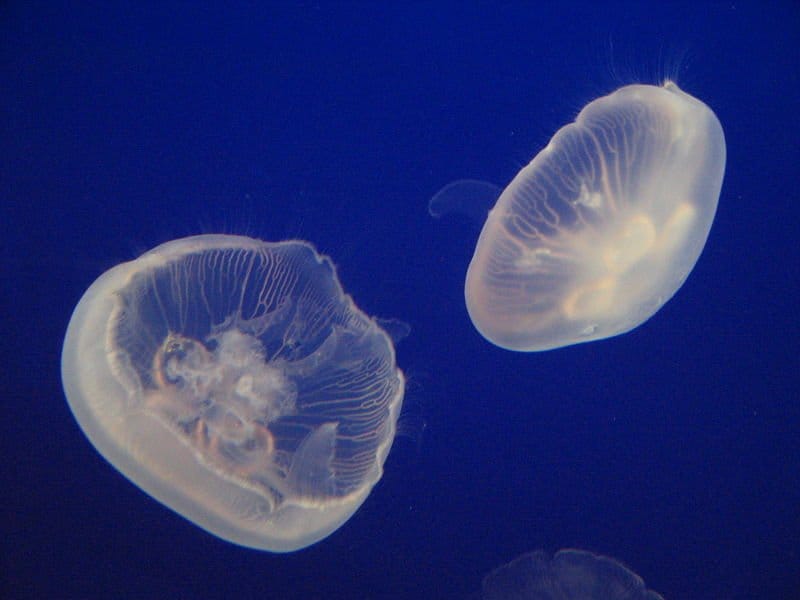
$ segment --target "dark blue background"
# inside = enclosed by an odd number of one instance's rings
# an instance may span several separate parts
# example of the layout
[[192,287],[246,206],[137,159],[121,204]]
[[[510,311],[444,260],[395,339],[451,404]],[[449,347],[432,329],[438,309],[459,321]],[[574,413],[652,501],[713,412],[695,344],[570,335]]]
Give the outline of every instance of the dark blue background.
[[[458,598],[478,589],[482,574],[528,550],[578,547],[620,558],[668,599],[800,598],[800,448],[798,284],[800,273],[800,10],[794,1],[703,3],[548,3],[244,4],[200,9],[193,3],[160,5],[89,3],[5,3],[1,9],[0,217],[3,415],[0,421],[1,578],[3,598]],[[221,542],[159,505],[107,465],[81,434],[64,399],[59,376],[60,346],[71,311],[85,289],[104,270],[168,239],[217,230],[271,239],[308,238],[337,263],[343,285],[367,313],[406,320],[413,332],[398,348],[399,363],[410,378],[402,427],[379,485],[352,519],[329,539],[296,554],[274,556]],[[658,83],[667,76],[714,108],[725,129],[729,157],[718,213],[704,253],[684,287],[652,320],[626,336],[539,354],[510,353],[491,346],[471,327],[463,302],[463,279],[479,228],[459,215],[436,222],[427,215],[426,202],[443,184],[460,177],[479,177],[504,185],[588,101],[630,82]]]

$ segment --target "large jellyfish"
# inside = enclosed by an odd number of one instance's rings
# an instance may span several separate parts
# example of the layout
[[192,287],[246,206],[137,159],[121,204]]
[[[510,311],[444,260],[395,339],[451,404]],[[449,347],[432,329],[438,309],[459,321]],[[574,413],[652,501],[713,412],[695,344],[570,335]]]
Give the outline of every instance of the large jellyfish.
[[148,494],[209,532],[236,544],[277,552],[291,551],[310,545],[335,531],[357,510],[379,478],[393,439],[404,390],[404,377],[396,365],[392,341],[373,319],[366,317],[340,287],[333,264],[304,241],[269,243],[238,236],[204,235],[165,243],[134,261],[118,265],[99,277],[82,297],[71,318],[63,348],[62,377],[70,408],[90,441],[109,462]]
[[652,590],[648,590],[640,577],[612,558],[593,554],[582,550],[564,549],[551,556],[542,551],[530,552],[494,570],[483,579],[480,600],[663,600],[662,596]]
[[[642,324],[676,293],[694,266],[706,242],[716,210],[725,167],[726,151],[722,127],[709,107],[669,82],[661,86],[629,85],[586,105],[575,121],[559,130],[547,145],[507,186],[488,215],[467,273],[465,291],[468,312],[476,328],[486,339],[503,348],[521,351],[540,351],[619,335]],[[441,212],[443,202],[451,201],[457,190],[450,188],[432,204],[432,212]],[[474,195],[474,184],[466,189]]]

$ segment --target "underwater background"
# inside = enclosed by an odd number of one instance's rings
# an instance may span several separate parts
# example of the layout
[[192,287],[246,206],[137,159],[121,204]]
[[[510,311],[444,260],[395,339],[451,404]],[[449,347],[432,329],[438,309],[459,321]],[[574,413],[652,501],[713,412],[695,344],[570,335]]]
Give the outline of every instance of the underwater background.
[[[532,549],[582,548],[621,560],[668,600],[800,598],[800,243],[800,4],[793,2],[627,2],[195,3],[7,2],[0,6],[1,112],[0,209],[3,418],[0,422],[0,598],[467,598],[491,570]],[[64,331],[79,297],[101,272],[170,239],[210,232],[245,234],[268,240],[307,239],[335,262],[343,287],[365,313],[407,322],[411,334],[397,346],[398,362],[408,381],[400,428],[381,480],[362,506],[340,530],[310,548],[285,556],[246,549],[218,540],[150,498],[103,460],[78,428],[62,393],[59,366]],[[587,102],[631,82],[660,84],[667,77],[711,107],[724,126],[728,161],[717,215],[704,251],[684,286],[653,318],[627,335],[541,353],[513,353],[493,346],[475,331],[465,310],[462,283],[482,224],[463,214],[431,219],[427,202],[445,183],[468,176],[504,186]]]

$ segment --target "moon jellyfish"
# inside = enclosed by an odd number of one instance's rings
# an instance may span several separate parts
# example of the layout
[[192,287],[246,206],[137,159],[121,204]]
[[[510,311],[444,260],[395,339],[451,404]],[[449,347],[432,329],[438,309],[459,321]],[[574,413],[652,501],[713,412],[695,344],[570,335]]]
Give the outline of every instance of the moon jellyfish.
[[[629,85],[586,105],[575,121],[559,130],[545,148],[506,186],[486,220],[466,276],[465,293],[468,311],[476,328],[487,339],[500,347],[520,351],[541,351],[622,334],[645,322],[678,291],[697,261],[707,239],[715,215],[725,167],[726,151],[722,126],[708,106],[668,82],[663,86]],[[444,203],[453,205],[451,188]]]
[[392,341],[376,321],[365,316],[342,290],[332,263],[304,241],[269,243],[238,236],[204,235],[165,243],[131,262],[118,265],[99,277],[82,297],[69,323],[62,355],[62,379],[70,408],[90,442],[114,467],[150,495],[208,532],[239,545],[277,552],[292,551],[310,545],[335,531],[358,509],[380,477],[393,439],[404,390],[404,377],[396,365]]
[[525,554],[493,571],[483,579],[481,600],[663,600],[662,596],[648,589],[641,578],[614,559],[580,550],[567,549],[559,551],[552,558],[542,550]]
[[448,213],[460,213],[464,214],[482,225],[485,221],[489,211],[502,192],[502,188],[486,181],[473,179],[455,180],[446,185],[435,194],[429,202],[428,209],[431,216],[437,219]]

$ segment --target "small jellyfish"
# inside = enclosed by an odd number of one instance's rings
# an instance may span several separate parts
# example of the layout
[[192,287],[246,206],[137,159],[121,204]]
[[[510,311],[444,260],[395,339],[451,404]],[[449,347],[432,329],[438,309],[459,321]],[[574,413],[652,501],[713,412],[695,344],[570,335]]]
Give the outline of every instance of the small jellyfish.
[[[708,106],[668,82],[661,86],[629,85],[586,105],[575,121],[559,130],[547,145],[510,183],[489,213],[467,273],[465,291],[468,312],[476,328],[488,340],[503,348],[520,351],[541,351],[622,334],[645,322],[678,291],[697,261],[707,239],[715,215],[725,167],[726,150],[722,126]],[[460,188],[451,188],[435,205],[438,213],[455,204],[452,197]],[[487,193],[473,184],[465,187],[471,195]]]
[[239,236],[205,235],[168,242],[101,275],[83,295],[70,320],[62,354],[62,381],[71,410],[88,439],[111,464],[151,496],[212,534],[239,545],[277,552],[293,551],[317,542],[337,529],[358,509],[380,477],[393,440],[404,391],[404,377],[396,365],[393,342],[376,321],[365,316],[341,289],[333,264],[304,241],[270,243]]
[[464,214],[482,225],[485,221],[491,208],[502,192],[501,188],[487,181],[471,179],[455,180],[446,185],[435,194],[428,203],[429,214],[437,219],[448,213],[460,213]]
[[558,552],[552,557],[541,550],[522,555],[511,562],[496,569],[484,578],[480,600],[663,600],[662,596],[648,589],[641,578],[614,559],[580,550],[566,549]]

